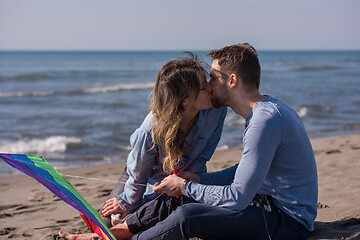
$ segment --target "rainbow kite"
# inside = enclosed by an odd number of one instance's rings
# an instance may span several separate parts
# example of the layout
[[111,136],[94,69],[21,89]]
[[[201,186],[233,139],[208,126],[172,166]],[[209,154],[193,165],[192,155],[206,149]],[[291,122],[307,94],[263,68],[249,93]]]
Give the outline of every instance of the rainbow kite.
[[67,180],[60,175],[43,157],[34,155],[6,154],[0,154],[0,158],[4,160],[8,164],[17,169],[32,177],[49,189],[53,193],[65,202],[77,210],[85,222],[90,231],[96,233],[105,240],[117,240],[103,221],[97,211],[89,205]]

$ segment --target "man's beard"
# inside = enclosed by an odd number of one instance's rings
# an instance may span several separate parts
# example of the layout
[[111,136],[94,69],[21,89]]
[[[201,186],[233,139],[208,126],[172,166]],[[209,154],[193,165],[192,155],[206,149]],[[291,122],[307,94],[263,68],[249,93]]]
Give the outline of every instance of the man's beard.
[[221,86],[220,89],[221,89],[221,93],[217,95],[213,94],[212,102],[214,107],[217,108],[218,108],[222,107],[227,106],[227,102],[229,98],[229,93],[226,88],[226,86]]
[[226,106],[222,100],[218,98],[215,98],[215,96],[212,100],[213,106],[216,108],[218,108]]

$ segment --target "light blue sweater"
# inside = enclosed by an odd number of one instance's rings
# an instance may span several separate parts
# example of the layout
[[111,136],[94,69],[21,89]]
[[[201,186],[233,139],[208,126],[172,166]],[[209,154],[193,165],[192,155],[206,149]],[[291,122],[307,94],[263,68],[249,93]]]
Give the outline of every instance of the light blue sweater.
[[269,97],[269,99],[257,102],[247,119],[243,139],[243,153],[240,163],[232,167],[219,172],[201,174],[201,184],[190,181],[187,184],[186,195],[192,197],[197,201],[212,205],[240,211],[245,209],[257,193],[271,196],[275,205],[302,224],[309,230],[313,231],[313,224],[317,214],[317,204],[318,190],[316,165],[312,147],[302,122],[296,112],[278,99]]

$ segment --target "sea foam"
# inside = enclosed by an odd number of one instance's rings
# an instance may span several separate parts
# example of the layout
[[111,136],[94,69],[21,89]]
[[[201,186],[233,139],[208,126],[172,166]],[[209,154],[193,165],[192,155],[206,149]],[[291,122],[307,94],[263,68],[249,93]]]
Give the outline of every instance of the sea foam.
[[118,91],[123,90],[128,90],[147,89],[151,89],[154,87],[154,83],[124,83],[120,84],[112,85],[108,86],[104,86],[89,88],[84,89],[84,92],[87,93],[102,93]]
[[306,107],[300,107],[300,108],[296,110],[296,111],[300,118],[303,118],[307,116],[308,108]]
[[246,120],[242,117],[240,115],[236,114],[231,110],[229,110],[227,115],[225,119],[225,125],[230,126],[245,126],[246,122]]
[[53,136],[43,139],[22,139],[15,142],[0,142],[0,152],[6,153],[17,154],[34,154],[55,153],[65,153],[68,144],[74,144],[81,143],[81,139],[75,137],[57,136]]
[[46,91],[44,92],[15,92],[1,93],[0,91],[0,98],[4,98],[19,97],[25,97],[30,96],[41,97],[54,95],[56,93],[53,91]]

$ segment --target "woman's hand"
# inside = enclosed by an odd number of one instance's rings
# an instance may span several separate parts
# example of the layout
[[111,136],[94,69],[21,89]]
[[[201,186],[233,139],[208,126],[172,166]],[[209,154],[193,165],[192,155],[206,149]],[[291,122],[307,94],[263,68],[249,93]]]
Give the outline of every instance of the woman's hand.
[[186,180],[174,174],[163,179],[159,185],[159,183],[155,183],[153,190],[158,193],[164,193],[171,197],[176,197],[174,196],[182,195],[181,190],[181,189],[184,184]]
[[100,213],[101,213],[103,217],[105,217],[115,213],[116,214],[121,214],[121,216],[122,218],[126,216],[128,213],[121,209],[116,199],[117,198],[111,198],[105,202],[105,204]]

